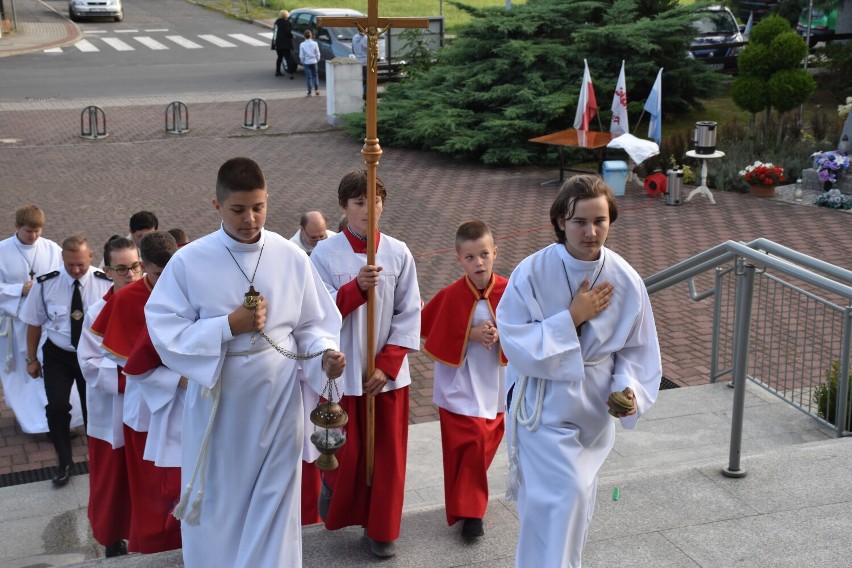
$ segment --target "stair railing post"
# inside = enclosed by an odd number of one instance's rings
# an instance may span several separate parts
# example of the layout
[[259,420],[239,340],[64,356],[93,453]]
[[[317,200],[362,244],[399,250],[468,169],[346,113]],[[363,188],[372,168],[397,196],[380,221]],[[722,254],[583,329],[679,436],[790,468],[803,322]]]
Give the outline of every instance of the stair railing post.
[[746,476],[746,470],[742,468],[740,463],[745,396],[748,365],[752,306],[755,275],[755,266],[746,262],[744,258],[738,258],[736,275],[737,279],[735,310],[734,343],[734,364],[733,368],[734,394],[731,428],[729,463],[727,467],[722,469],[722,474],[728,477],[738,478]]

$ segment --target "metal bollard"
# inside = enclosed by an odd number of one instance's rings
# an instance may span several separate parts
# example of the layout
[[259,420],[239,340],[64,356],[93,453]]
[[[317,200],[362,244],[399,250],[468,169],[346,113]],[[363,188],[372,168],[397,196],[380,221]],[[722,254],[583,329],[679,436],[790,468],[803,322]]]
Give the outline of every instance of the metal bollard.
[[248,129],[257,130],[263,130],[268,128],[267,117],[267,104],[265,100],[259,98],[255,98],[247,103],[245,110],[243,127]]
[[[89,106],[84,109],[81,114],[81,128],[80,137],[95,140],[107,137],[105,112],[97,106]],[[89,122],[84,122],[87,117]]]
[[167,106],[165,112],[165,132],[173,134],[181,134],[189,132],[189,117],[187,105],[182,102],[174,101]]

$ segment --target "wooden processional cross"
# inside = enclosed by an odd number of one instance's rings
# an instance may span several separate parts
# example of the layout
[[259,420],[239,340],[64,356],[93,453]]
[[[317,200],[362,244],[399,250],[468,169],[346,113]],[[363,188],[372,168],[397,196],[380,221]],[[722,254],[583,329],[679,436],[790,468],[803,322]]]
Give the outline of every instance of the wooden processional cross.
[[[318,17],[317,25],[323,27],[356,27],[366,35],[368,40],[366,116],[366,137],[361,151],[367,168],[367,204],[374,204],[376,200],[376,180],[378,163],[382,152],[377,135],[377,76],[379,53],[378,38],[390,28],[428,28],[428,20],[421,18],[379,18],[378,13],[378,0],[368,0],[367,17]],[[376,341],[375,318],[375,288],[368,289],[366,344],[367,378],[371,377],[375,370],[375,345]],[[374,464],[375,430],[375,396],[368,396],[366,410],[366,471],[367,485],[372,486]],[[367,265],[375,265],[376,245],[376,222],[375,207],[369,207],[367,241]]]

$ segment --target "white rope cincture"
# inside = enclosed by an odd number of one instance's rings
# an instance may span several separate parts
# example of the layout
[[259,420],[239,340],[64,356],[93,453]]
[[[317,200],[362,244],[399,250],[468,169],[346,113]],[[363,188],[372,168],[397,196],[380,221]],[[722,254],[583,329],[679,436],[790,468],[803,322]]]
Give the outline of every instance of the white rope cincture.
[[4,373],[12,373],[15,369],[14,344],[14,335],[13,331],[12,318],[8,316],[0,316],[0,337],[5,337],[7,344],[7,355],[4,367]]
[[[212,389],[203,389],[202,398],[209,398],[212,394],[213,402],[199,453],[190,481],[184,489],[180,500],[172,513],[175,518],[183,521],[189,525],[194,526],[199,524],[201,511],[201,504],[203,497],[206,478],[206,471],[209,459],[209,449],[212,430],[220,399],[221,391],[221,385],[223,378],[219,377]],[[198,491],[190,506],[190,501],[194,483],[200,472],[199,485]]]
[[544,380],[538,379],[536,383],[536,400],[532,415],[527,415],[527,408],[525,402],[525,394],[529,378],[523,375],[516,382],[512,400],[513,405],[510,414],[510,423],[512,430],[509,455],[509,470],[507,478],[507,488],[505,496],[508,501],[516,501],[519,488],[523,479],[517,453],[518,436],[517,431],[520,426],[526,427],[528,431],[533,432],[538,428],[541,422],[544,394]]

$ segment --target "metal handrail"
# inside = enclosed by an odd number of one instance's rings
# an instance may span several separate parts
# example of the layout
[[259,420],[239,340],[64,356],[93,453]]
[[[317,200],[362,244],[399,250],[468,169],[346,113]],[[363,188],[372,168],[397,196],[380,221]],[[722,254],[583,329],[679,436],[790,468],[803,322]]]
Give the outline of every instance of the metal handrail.
[[[763,238],[746,243],[742,243],[729,240],[648,277],[644,281],[649,295],[689,279],[708,270],[721,266],[733,260],[735,256],[742,257],[758,264],[772,268],[796,277],[805,282],[820,287],[852,302],[852,271],[841,268],[798,252]],[[817,271],[831,276],[834,280],[810,271]]]
[[[733,406],[729,464],[721,471],[728,477],[743,477],[746,473],[740,463],[745,391],[745,382],[748,378],[749,343],[751,324],[751,311],[756,267],[761,266],[792,277],[845,299],[847,307],[835,306],[844,313],[841,336],[840,377],[836,406],[836,429],[839,436],[843,434],[847,409],[850,366],[850,353],[852,346],[852,271],[831,264],[796,251],[767,239],[760,238],[748,243],[727,241],[654,274],[644,280],[648,293],[652,294],[687,280],[692,299],[697,301],[715,295],[714,314],[719,310],[719,284],[718,273],[716,286],[700,294],[696,293],[694,282],[696,276],[735,261],[737,275],[732,381],[735,391]],[[715,352],[718,348],[717,330],[713,333],[713,361],[711,366],[715,366]]]

